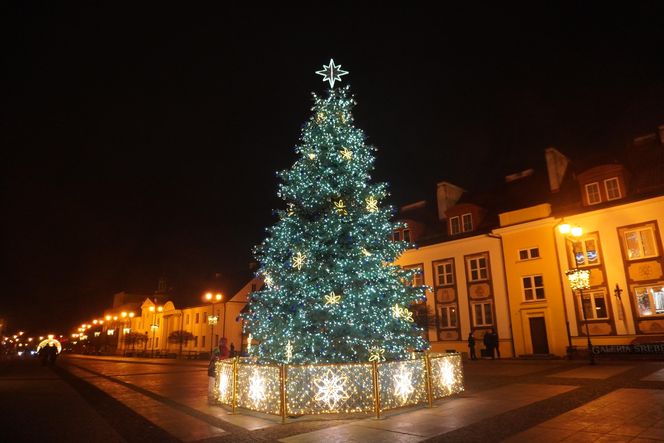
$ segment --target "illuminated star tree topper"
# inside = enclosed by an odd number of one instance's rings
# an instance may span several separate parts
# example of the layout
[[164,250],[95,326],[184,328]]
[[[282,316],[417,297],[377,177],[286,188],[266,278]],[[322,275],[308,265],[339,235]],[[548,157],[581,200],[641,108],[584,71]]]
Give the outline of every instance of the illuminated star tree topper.
[[341,70],[341,65],[335,65],[334,60],[330,58],[330,63],[327,65],[323,65],[323,69],[315,72],[317,74],[323,76],[323,82],[328,81],[331,87],[333,89],[335,81],[341,81],[341,76],[347,75],[348,71]]

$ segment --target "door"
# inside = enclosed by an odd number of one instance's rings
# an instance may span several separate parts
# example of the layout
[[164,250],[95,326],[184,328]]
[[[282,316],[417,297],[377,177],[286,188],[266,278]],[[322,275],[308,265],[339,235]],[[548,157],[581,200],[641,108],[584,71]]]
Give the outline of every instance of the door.
[[549,350],[546,330],[546,326],[544,317],[533,317],[529,319],[530,325],[530,329],[533,352],[535,354],[549,354]]

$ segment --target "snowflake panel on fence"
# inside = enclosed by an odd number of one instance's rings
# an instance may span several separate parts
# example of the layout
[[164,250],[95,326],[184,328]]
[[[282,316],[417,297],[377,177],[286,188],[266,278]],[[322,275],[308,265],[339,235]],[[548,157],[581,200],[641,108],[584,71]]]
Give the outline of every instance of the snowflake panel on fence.
[[426,368],[424,359],[414,359],[416,360],[386,362],[378,365],[378,375],[380,395],[380,407],[382,411],[396,408],[423,403],[427,402]]
[[270,414],[281,415],[280,367],[275,365],[239,364],[237,370],[237,381],[238,385],[237,396],[237,406]]
[[324,365],[288,366],[287,371],[286,394],[287,413],[291,415],[333,413],[371,412],[375,409],[372,378],[372,364],[331,364]]
[[430,354],[431,375],[432,391],[434,399],[442,398],[463,391],[463,376],[461,354]]

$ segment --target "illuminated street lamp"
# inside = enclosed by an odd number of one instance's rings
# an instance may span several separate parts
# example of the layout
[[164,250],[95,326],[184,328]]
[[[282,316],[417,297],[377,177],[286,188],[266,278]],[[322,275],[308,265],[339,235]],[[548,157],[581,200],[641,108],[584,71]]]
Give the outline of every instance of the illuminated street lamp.
[[152,349],[151,356],[154,357],[155,343],[155,334],[158,328],[158,326],[156,323],[156,312],[160,312],[164,311],[162,306],[157,306],[156,309],[154,305],[149,307],[149,311],[153,313],[153,321],[151,325],[152,333],[153,331],[152,342]]
[[205,301],[212,303],[212,315],[208,316],[208,322],[211,327],[210,352],[210,356],[212,356],[213,349],[214,343],[214,327],[217,323],[219,319],[215,314],[214,307],[216,302],[220,302],[223,297],[221,293],[218,293],[214,295],[210,292],[207,292],[204,297]]
[[[576,257],[574,258],[575,268],[567,271],[566,275],[572,291],[579,291],[580,308],[583,314],[583,319],[585,326],[590,365],[595,365],[595,361],[592,346],[585,306],[584,307],[583,290],[586,289],[590,289],[590,271],[585,269],[580,269]],[[573,237],[580,238],[583,234],[583,228],[576,226],[571,228],[568,224],[559,225],[559,232],[565,234],[570,232]]]

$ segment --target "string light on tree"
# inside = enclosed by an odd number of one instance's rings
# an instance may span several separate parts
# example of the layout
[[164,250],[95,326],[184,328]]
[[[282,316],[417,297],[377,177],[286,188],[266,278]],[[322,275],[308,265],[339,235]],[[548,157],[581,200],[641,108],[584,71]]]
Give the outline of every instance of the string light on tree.
[[285,348],[285,354],[286,362],[289,363],[292,358],[293,352],[293,347],[290,340],[289,340]]

